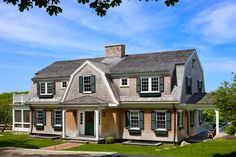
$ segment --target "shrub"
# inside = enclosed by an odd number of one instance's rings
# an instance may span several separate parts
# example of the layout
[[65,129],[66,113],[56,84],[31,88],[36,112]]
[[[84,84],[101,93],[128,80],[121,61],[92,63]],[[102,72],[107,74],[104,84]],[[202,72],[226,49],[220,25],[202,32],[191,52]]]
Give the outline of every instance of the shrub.
[[105,138],[105,144],[110,144],[114,143],[114,137],[113,136],[109,136]]
[[225,132],[230,135],[234,135],[236,131],[236,126],[232,125],[229,126],[225,128]]

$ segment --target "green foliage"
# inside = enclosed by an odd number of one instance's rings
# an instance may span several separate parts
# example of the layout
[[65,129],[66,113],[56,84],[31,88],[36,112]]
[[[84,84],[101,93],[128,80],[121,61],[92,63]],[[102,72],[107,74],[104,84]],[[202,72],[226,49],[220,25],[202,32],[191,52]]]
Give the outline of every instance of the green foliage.
[[[204,110],[203,113],[203,120],[206,122],[215,122],[216,118],[215,111],[211,109],[206,109],[208,110]],[[223,114],[223,113],[220,112],[219,119],[220,122],[226,122],[227,121]]]
[[236,130],[236,126],[232,125],[231,125],[227,127],[226,127],[224,131],[228,134],[231,135],[235,135]]
[[228,121],[232,121],[236,120],[236,74],[234,74],[233,81],[234,82],[230,83],[226,81],[224,81],[222,85],[214,92],[213,93],[213,104],[220,109],[220,113],[221,111],[227,119]]
[[109,136],[105,138],[105,144],[110,144],[114,143],[114,137],[113,136]]
[[11,92],[9,93],[1,93],[0,96],[0,122],[1,124],[5,123],[5,121],[9,124],[13,123],[12,122],[12,108],[10,104],[12,104],[12,99],[13,93],[18,94],[25,94],[29,92]]
[[[18,5],[19,11],[23,12],[23,11],[31,9],[34,7],[42,8],[46,9],[46,11],[50,16],[55,15],[56,15],[62,12],[62,8],[58,5],[60,5],[60,0],[4,0],[2,1],[8,4],[17,5]],[[102,16],[106,15],[108,9],[113,8],[119,6],[122,2],[122,0],[77,0],[79,4],[85,5],[88,4],[90,8],[94,9],[98,16]],[[167,6],[174,6],[180,0],[165,0],[166,7]],[[144,0],[147,1],[147,2],[152,0]],[[138,0],[141,1],[143,0]],[[154,0],[157,1],[159,0]]]

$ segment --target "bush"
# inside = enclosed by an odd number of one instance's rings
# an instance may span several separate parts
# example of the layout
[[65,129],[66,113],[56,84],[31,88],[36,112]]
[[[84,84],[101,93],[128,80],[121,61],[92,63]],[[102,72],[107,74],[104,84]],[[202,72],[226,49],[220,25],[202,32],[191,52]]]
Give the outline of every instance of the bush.
[[229,126],[225,128],[225,132],[230,135],[235,135],[236,130],[236,126],[232,125]]
[[109,136],[105,138],[105,144],[110,144],[114,143],[114,137],[113,136]]

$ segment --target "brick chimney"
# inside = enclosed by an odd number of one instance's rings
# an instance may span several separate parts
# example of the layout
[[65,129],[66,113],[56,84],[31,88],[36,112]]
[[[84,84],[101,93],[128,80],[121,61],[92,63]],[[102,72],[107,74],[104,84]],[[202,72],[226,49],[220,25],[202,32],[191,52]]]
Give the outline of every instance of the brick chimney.
[[123,58],[125,55],[125,45],[121,44],[116,44],[118,45],[111,45],[105,46],[105,57],[118,57]]

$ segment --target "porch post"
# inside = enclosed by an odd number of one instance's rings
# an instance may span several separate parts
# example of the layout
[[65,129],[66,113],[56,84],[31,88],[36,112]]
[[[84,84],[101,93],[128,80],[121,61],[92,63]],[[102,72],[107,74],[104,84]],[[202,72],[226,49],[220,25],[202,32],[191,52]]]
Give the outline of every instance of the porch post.
[[99,139],[99,113],[100,111],[99,110],[95,110],[95,128],[96,132],[95,130],[95,135],[97,142]]
[[[12,122],[12,130],[15,131],[15,110],[13,106],[12,115],[13,115]],[[13,96],[14,96],[14,95],[13,94]]]
[[217,110],[215,110],[216,116],[216,135],[219,134],[219,111]]
[[66,132],[66,109],[63,109],[62,112],[62,138],[65,138]]

